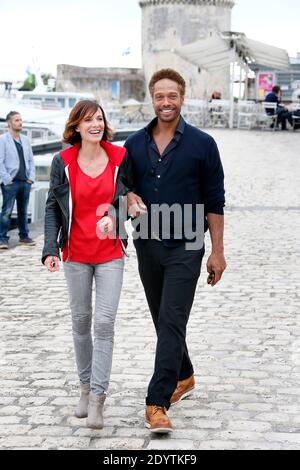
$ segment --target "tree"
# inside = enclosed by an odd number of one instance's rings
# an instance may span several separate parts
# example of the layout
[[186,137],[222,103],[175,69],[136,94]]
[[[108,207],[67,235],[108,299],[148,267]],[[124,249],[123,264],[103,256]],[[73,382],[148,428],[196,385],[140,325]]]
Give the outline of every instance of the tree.
[[33,74],[29,74],[27,78],[25,80],[22,86],[19,90],[20,91],[33,91],[36,86],[36,82],[35,75]]

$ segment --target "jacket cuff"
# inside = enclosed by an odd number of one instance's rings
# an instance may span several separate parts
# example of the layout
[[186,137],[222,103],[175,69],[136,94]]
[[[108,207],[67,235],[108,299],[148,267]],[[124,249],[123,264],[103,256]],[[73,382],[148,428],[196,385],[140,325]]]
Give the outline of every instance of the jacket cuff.
[[13,180],[13,179],[10,175],[6,177],[4,177],[2,178],[2,182],[5,186],[12,182]]
[[48,250],[52,252],[43,252],[42,255],[41,261],[43,265],[45,261],[48,256],[54,256],[59,258],[59,260],[61,260],[60,253],[59,249],[55,250]]

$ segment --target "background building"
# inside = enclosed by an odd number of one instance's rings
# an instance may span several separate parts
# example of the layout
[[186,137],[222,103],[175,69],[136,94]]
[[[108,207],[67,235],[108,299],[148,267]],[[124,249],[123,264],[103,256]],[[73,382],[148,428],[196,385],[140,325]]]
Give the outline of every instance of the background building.
[[[220,32],[227,33],[231,31],[231,16],[235,1],[231,0],[137,0],[142,10],[142,59],[143,69],[115,68],[91,68],[68,65],[58,65],[56,91],[73,92],[91,92],[104,103],[113,101],[122,102],[132,98],[139,101],[144,101],[148,93],[147,86],[153,73],[159,69],[168,67],[176,69],[185,77],[187,84],[187,98],[209,99],[214,91],[220,92],[223,98],[230,98],[230,66],[226,64],[217,70],[211,71],[188,60],[180,52],[182,47],[193,44],[199,40],[206,39],[209,43],[211,38]],[[254,99],[262,99],[259,95],[259,74],[263,76],[272,75],[272,81],[281,86],[284,100],[288,101],[292,99],[293,93],[300,84],[300,53],[296,59],[291,59],[290,69],[277,71],[275,66],[270,62],[270,69],[254,63],[251,68],[257,74],[257,79],[248,80],[249,90],[248,97]],[[215,55],[216,61],[222,59],[222,52],[213,50],[206,53]]]
[[294,92],[298,89],[300,95],[300,53],[298,53],[297,58],[290,58],[290,64],[291,62],[290,68],[286,71],[280,71],[276,72],[277,84],[281,87],[283,100],[288,101],[292,100]]
[[173,50],[185,45],[210,36],[216,32],[231,31],[231,11],[235,2],[230,0],[141,0],[139,3],[142,9],[142,48],[143,68],[147,84],[151,76],[157,69],[168,67],[174,68],[187,78],[187,96],[191,98],[209,98],[213,90],[219,90],[225,99],[229,94],[229,67],[223,69],[218,73],[211,74],[180,58]]
[[191,98],[209,98],[214,90],[220,91],[225,99],[229,97],[230,67],[226,67],[218,73],[209,73],[181,58],[174,50],[179,47],[209,36],[216,32],[223,31],[231,31],[231,11],[234,4],[234,0],[141,0],[139,3],[142,9],[142,48],[143,70],[120,68],[90,68],[67,65],[58,65],[56,91],[73,92],[92,92],[96,97],[104,102],[115,100],[122,102],[130,98],[143,101],[147,92],[147,85],[152,74],[158,69],[168,67],[175,68],[187,79],[187,96]]
[[91,68],[68,65],[58,65],[57,70],[57,75],[56,90],[67,92],[89,92],[94,94],[97,99],[103,102],[118,101],[123,102],[130,98],[133,98],[139,101],[143,101],[145,95],[144,90],[144,77],[141,69],[116,68]]
[[[300,95],[300,54],[299,52],[296,58],[290,58],[290,63],[289,67],[285,70],[276,70],[276,68],[268,68],[257,65],[258,66],[254,65],[252,68],[255,73],[256,77],[256,87],[254,86],[253,98],[256,99],[262,100],[266,94],[271,91],[272,87],[275,85],[279,85],[282,91],[282,100],[286,102],[290,102],[296,99],[296,95]],[[260,89],[260,85],[261,77],[265,77],[263,76],[269,77],[270,84],[263,97],[261,96]]]

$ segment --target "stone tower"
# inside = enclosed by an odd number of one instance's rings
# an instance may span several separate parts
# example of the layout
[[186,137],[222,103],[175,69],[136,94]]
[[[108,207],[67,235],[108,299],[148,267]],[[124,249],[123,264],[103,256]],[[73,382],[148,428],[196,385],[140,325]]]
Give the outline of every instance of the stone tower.
[[229,67],[213,74],[197,68],[179,57],[174,51],[177,47],[185,45],[209,36],[218,31],[231,31],[231,11],[235,2],[231,0],[140,0],[139,3],[142,9],[142,45],[143,67],[147,85],[152,74],[157,70],[168,67],[174,68],[182,74],[187,84],[187,97],[200,98],[208,98],[213,90],[221,91],[224,98],[228,97],[229,91]]

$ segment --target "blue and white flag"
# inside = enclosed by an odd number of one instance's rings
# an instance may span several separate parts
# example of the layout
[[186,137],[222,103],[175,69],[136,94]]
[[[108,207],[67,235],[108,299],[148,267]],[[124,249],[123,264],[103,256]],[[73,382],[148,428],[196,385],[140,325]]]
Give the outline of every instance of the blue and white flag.
[[131,47],[126,48],[124,51],[123,49],[122,56],[123,56],[131,54]]

